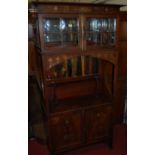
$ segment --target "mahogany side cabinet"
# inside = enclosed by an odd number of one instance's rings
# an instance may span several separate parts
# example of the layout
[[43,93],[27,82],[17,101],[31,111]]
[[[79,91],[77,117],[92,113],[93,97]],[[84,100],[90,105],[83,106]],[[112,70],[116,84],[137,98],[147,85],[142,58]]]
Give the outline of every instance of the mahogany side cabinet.
[[120,48],[120,5],[85,4],[71,3],[51,3],[35,2],[30,5],[29,10],[33,16],[36,54],[36,70],[35,75],[42,93],[47,116],[46,126],[47,128],[48,145],[51,153],[56,154],[93,143],[102,142],[112,143],[112,132],[114,121],[114,106],[116,103],[118,67],[118,55]]

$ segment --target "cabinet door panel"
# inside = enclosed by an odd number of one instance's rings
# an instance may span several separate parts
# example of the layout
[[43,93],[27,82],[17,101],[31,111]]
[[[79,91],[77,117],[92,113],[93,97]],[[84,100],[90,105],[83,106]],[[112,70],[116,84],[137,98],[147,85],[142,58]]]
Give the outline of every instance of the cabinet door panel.
[[97,141],[108,135],[108,133],[109,133],[112,121],[112,107],[110,106],[99,106],[95,108],[92,108],[86,111],[86,135],[88,144],[90,142]]
[[72,112],[67,112],[62,114],[54,115],[51,117],[50,122],[50,131],[52,144],[55,149],[58,150],[64,149],[76,146],[80,144],[81,140],[81,113],[79,111],[76,111]]
[[116,42],[116,18],[97,18],[93,17],[95,18],[87,18],[86,27],[87,31],[86,32],[86,42],[87,46],[95,46],[93,45],[102,46],[115,46]]
[[68,17],[70,16],[63,17],[59,16],[55,17],[49,16],[44,15],[42,19],[42,25],[44,41],[45,47],[52,47],[69,46],[74,46],[78,47],[79,39],[79,21],[78,17]]

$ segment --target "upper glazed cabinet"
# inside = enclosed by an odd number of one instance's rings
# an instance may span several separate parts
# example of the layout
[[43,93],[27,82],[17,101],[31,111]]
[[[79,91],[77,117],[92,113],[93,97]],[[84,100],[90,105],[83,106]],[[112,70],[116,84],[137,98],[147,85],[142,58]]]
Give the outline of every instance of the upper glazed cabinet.
[[117,48],[119,39],[118,33],[119,29],[119,6],[115,6],[103,5],[99,6],[85,5],[78,6],[73,4],[64,4],[58,3],[60,4],[51,5],[47,7],[48,4],[42,3],[39,5],[35,6],[35,2],[34,4],[35,8],[38,14],[37,18],[38,18],[36,25],[38,25],[37,31],[38,30],[37,34],[39,35],[41,47],[41,52],[45,52],[49,51],[53,49],[53,53],[58,51],[64,48],[68,51],[74,51],[72,50],[80,51],[84,51],[92,49],[93,47],[101,49],[108,48]]
[[117,18],[115,17],[107,18],[109,17],[102,17],[98,18],[94,17],[89,17],[85,18],[85,20],[79,16],[66,16],[48,15],[44,15],[40,17],[41,19],[40,28],[40,32],[42,40],[42,45],[44,49],[59,48],[64,47],[68,48],[71,47],[75,49],[76,48],[80,50],[86,50],[90,47],[97,47],[101,48],[108,47],[115,47],[116,45],[116,36]]

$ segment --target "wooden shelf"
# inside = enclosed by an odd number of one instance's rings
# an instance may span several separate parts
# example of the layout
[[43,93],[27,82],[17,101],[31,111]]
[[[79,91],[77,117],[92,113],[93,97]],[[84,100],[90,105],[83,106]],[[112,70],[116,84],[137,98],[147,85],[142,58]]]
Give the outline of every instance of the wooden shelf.
[[52,86],[56,84],[65,84],[73,82],[84,81],[94,79],[99,79],[99,75],[98,74],[95,74],[91,75],[81,76],[73,77],[69,77],[63,78],[52,80],[47,80],[47,84],[48,86]]
[[96,96],[97,95],[92,95],[84,96],[73,98],[63,100],[59,100],[54,103],[54,106],[50,108],[50,112],[58,112],[56,113],[63,112],[72,111],[72,110],[84,108],[88,109],[93,107],[94,106],[107,105],[107,104],[112,105],[113,97],[109,95],[102,93],[101,93]]

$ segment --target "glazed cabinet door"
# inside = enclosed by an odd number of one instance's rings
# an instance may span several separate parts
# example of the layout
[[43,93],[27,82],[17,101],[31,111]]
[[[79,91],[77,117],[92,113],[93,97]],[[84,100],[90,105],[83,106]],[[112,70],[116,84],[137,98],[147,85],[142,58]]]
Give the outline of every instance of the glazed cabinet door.
[[44,15],[40,15],[40,31],[42,42],[42,47],[47,50],[54,50],[51,52],[58,52],[63,49],[64,51],[64,48],[71,48],[72,50],[78,48],[79,44],[79,19],[77,15],[58,15],[46,14]]
[[112,119],[112,107],[110,106],[99,106],[95,108],[90,108],[90,109],[86,111],[86,135],[87,143],[89,143],[96,142],[101,140],[105,137],[109,135],[110,127],[111,129]]
[[116,17],[112,16],[113,17],[97,17],[93,16],[95,17],[86,17],[85,28],[85,33],[86,49],[98,48],[109,47],[115,47],[116,43]]
[[79,145],[81,141],[81,115],[80,111],[74,111],[72,112],[65,112],[61,114],[54,114],[50,119],[50,132],[51,144],[54,149],[54,151],[59,151],[74,147]]

